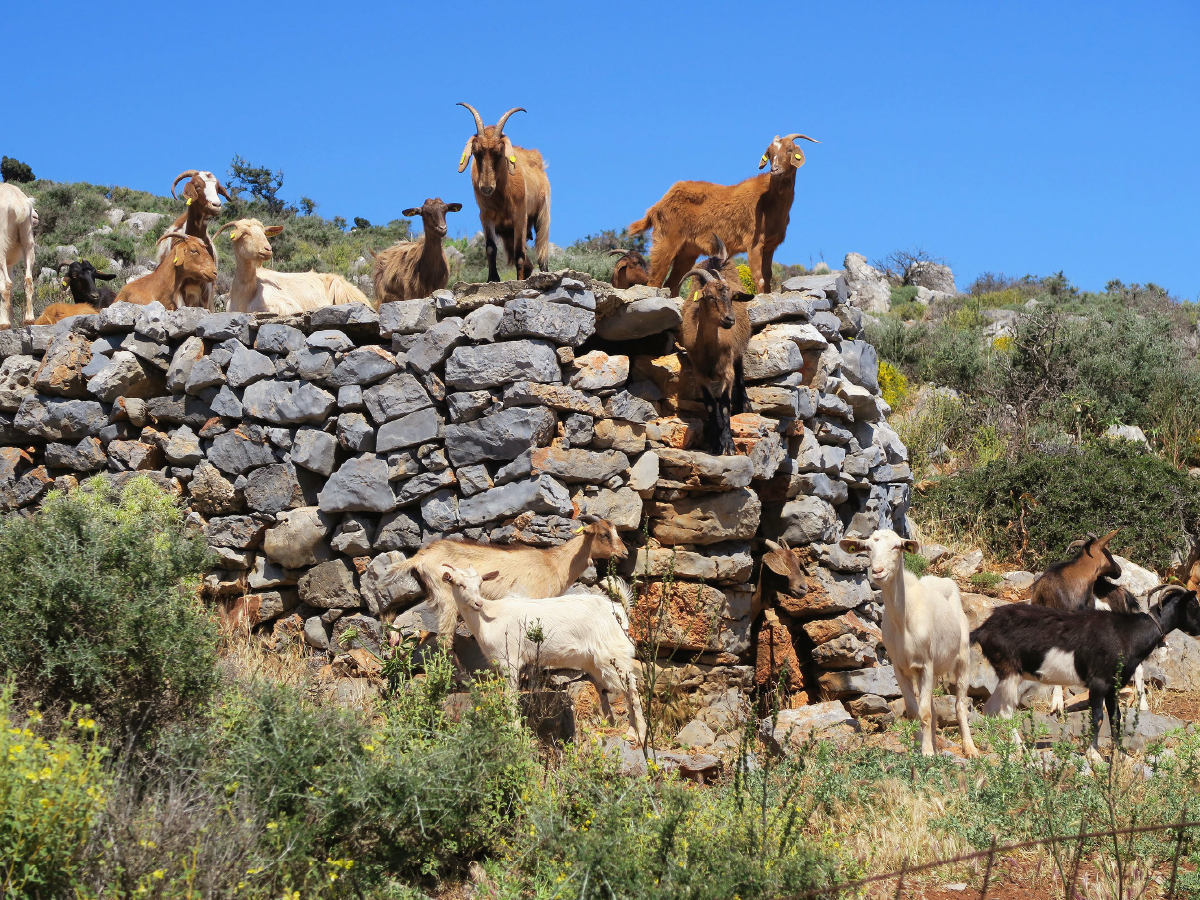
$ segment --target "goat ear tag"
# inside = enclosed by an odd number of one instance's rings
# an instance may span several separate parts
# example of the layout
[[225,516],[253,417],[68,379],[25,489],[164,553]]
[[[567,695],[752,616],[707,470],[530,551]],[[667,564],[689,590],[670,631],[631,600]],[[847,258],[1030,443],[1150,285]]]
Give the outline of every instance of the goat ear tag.
[[236,229],[231,232],[230,237],[231,235],[231,240],[235,240],[239,238],[239,233]]
[[62,281],[62,285],[64,286],[68,286],[68,281],[67,279],[63,279]]
[[468,154],[465,150],[460,159],[459,167],[461,167],[465,164]]
[[695,291],[692,296],[692,301],[694,302],[698,300],[700,295],[700,291]]
[[174,264],[177,266],[181,264],[181,257],[178,253],[175,255]]
[[574,530],[573,534],[581,534],[585,532],[587,526],[580,526]]
[[508,157],[508,161],[511,163],[515,164],[517,160],[516,159],[515,155],[512,155]]
[[187,198],[186,203],[187,206],[191,206],[193,201],[192,198]]

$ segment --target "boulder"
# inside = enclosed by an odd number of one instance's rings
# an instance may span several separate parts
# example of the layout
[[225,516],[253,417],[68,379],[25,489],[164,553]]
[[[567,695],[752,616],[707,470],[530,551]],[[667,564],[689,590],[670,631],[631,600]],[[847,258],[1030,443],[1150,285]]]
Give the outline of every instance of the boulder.
[[682,323],[682,305],[680,298],[651,297],[632,301],[621,306],[611,314],[596,323],[596,333],[605,340],[621,341],[632,340],[658,334],[677,327]]
[[697,491],[724,491],[734,488],[748,487],[755,474],[752,460],[745,456],[716,456],[706,453],[665,447],[656,451],[659,463],[658,487],[676,488]]
[[872,601],[872,592],[865,578],[858,575],[832,572],[820,567],[809,566],[808,589],[803,598],[780,594],[779,603],[784,611],[795,618],[803,619],[840,614]]
[[548,444],[554,435],[556,420],[554,413],[543,407],[506,409],[472,422],[446,426],[444,430],[446,449],[452,465],[456,467],[488,460],[510,461],[531,447],[539,447]]
[[593,391],[619,387],[627,381],[629,374],[630,360],[628,356],[607,354],[602,351],[596,350],[575,358],[571,364],[576,371],[570,378],[570,386],[581,391]]
[[316,507],[305,507],[297,509],[281,511],[276,517],[276,524],[265,532],[263,542],[263,550],[268,559],[288,569],[297,569],[314,565],[329,559],[331,554],[326,539],[333,526],[333,519],[325,515]]
[[378,425],[431,406],[433,402],[420,382],[409,372],[398,372],[379,384],[372,386],[363,392],[363,399],[374,422]]
[[518,297],[505,304],[503,316],[495,335],[502,338],[521,337],[543,338],[559,344],[575,347],[580,346],[595,332],[596,324],[594,312],[567,304],[548,302],[539,298]]
[[468,527],[518,515],[523,512],[544,513],[553,513],[564,516],[572,516],[573,508],[570,497],[565,488],[548,474],[524,480],[509,483],[461,500],[458,504],[458,518],[463,525]]
[[371,454],[364,454],[359,457],[347,460],[329,479],[318,496],[319,509],[325,513],[358,512],[387,512],[395,508],[396,500],[388,481],[388,466],[386,461]]
[[891,286],[885,275],[869,265],[864,255],[852,252],[846,255],[844,262],[845,276],[848,288],[851,294],[849,302],[861,310],[876,315],[884,314],[890,310],[890,296]]
[[269,379],[256,382],[246,388],[242,401],[246,414],[277,425],[323,422],[336,406],[336,398],[325,390],[305,381],[280,381]]
[[398,605],[424,596],[424,588],[411,571],[397,572],[397,567],[406,560],[404,554],[397,551],[390,551],[375,556],[361,576],[360,583],[360,592],[369,612],[376,617]]
[[766,536],[777,540],[782,537],[791,545],[797,545],[815,542],[832,543],[841,537],[841,523],[832,505],[816,496],[802,496],[788,502],[781,507],[771,509],[767,517],[765,530]]
[[834,734],[849,734],[859,730],[856,722],[842,703],[835,699],[794,709],[781,710],[775,718],[763,718],[759,724],[759,735],[775,753],[791,753],[805,747],[811,739]]
[[943,292],[952,295],[957,295],[953,274],[949,266],[928,260],[915,260],[909,264],[905,272],[904,279],[905,284],[927,288],[932,291]]
[[665,544],[711,544],[731,540],[748,540],[756,534],[761,516],[761,505],[756,493],[747,488],[738,488],[727,492],[696,497],[687,497],[671,502],[657,502],[650,504],[651,532],[654,537]]
[[34,377],[34,386],[40,393],[68,397],[88,397],[88,378],[83,371],[92,360],[90,341],[75,332],[68,332],[59,336],[50,344]]
[[354,571],[344,560],[336,559],[321,563],[308,571],[298,581],[298,587],[300,600],[310,606],[320,609],[354,609],[361,605],[362,599],[355,585]]
[[32,386],[41,362],[29,356],[9,355],[0,366],[0,411],[13,413],[17,411],[25,397],[35,393]]
[[334,533],[330,543],[333,550],[339,553],[352,557],[368,555],[372,548],[372,537],[373,527],[369,517],[362,514],[350,514],[340,523]]
[[480,346],[461,346],[454,349],[446,363],[445,381],[448,386],[461,390],[471,391],[490,388],[518,381],[549,383],[562,382],[557,356],[552,345],[541,340],[519,340]]

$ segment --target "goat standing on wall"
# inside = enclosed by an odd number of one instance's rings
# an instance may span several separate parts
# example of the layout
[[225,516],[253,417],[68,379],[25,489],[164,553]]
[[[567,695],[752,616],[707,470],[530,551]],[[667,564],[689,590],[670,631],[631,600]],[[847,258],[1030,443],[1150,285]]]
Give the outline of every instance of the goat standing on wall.
[[729,264],[726,249],[719,237],[711,235],[716,248],[705,264],[690,270],[685,277],[696,276],[700,287],[685,304],[679,332],[679,342],[700,385],[708,417],[706,427],[711,453],[718,455],[735,455],[731,429],[731,417],[744,411],[746,401],[743,374],[743,359],[752,331],[746,302],[752,297],[741,290],[735,267]]
[[550,184],[545,172],[546,166],[538,150],[516,147],[502,131],[512,113],[526,111],[522,108],[513,108],[506,112],[495,126],[485,126],[479,113],[469,104],[459,103],[473,115],[477,131],[466,143],[458,168],[460,174],[471,160],[471,176],[485,239],[489,282],[500,281],[496,260],[498,240],[503,242],[509,263],[515,266],[517,280],[524,279],[533,273],[533,265],[528,261],[526,242],[536,233],[536,254],[539,268],[544,272],[548,265],[550,213]]
[[775,138],[760,159],[759,169],[770,163],[770,173],[756,176],[731,186],[699,181],[676,182],[644,217],[628,226],[630,233],[636,235],[653,228],[650,285],[655,287],[666,286],[672,296],[676,295],[687,271],[705,251],[708,236],[715,232],[725,242],[731,254],[746,252],[754,284],[759,294],[771,292],[773,253],[785,238],[794,197],[796,170],[805,163],[804,154],[794,142],[799,139],[820,143],[799,133]]
[[11,327],[13,281],[11,277],[11,269],[23,255],[25,266],[24,282],[26,301],[24,319],[26,325],[34,323],[33,306],[33,267],[35,255],[34,230],[40,222],[33,201],[12,184],[0,183],[0,329],[7,329]]
[[439,198],[430,198],[420,207],[405,209],[402,214],[407,217],[421,216],[424,226],[424,234],[418,240],[398,243],[375,254],[373,277],[377,304],[395,301],[429,297],[436,291],[446,287],[449,279],[449,266],[443,247],[443,240],[447,234],[446,213],[461,211],[461,203],[446,204]]
[[[176,219],[163,235],[192,236],[202,241],[215,262],[218,258],[215,246],[207,231],[209,222],[219,216],[223,209],[221,197],[232,200],[228,192],[213,173],[208,171],[186,170],[177,176],[171,187],[172,198],[176,198],[176,188],[181,179],[190,178],[182,193],[186,203],[186,211]],[[176,308],[183,306],[210,308],[214,287],[211,283],[190,283],[182,287],[180,295],[174,298]],[[168,243],[161,244],[158,254],[159,263],[166,256]]]

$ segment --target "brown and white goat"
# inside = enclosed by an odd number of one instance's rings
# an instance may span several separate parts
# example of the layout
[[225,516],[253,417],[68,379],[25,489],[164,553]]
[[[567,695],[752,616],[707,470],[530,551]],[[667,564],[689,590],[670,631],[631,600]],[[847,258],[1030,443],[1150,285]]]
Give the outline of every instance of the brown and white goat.
[[[163,237],[174,235],[188,235],[200,239],[205,245],[215,262],[218,258],[215,246],[207,231],[208,222],[219,216],[223,209],[222,197],[232,200],[227,191],[214,174],[208,171],[188,170],[176,176],[171,189],[172,197],[177,199],[175,191],[179,182],[185,178],[190,178],[182,193],[187,205],[185,213],[179,216],[164,233]],[[202,284],[190,283],[185,285],[179,296],[175,298],[176,306],[190,306],[208,308],[211,303],[214,287],[212,283]],[[158,251],[159,262],[167,254],[165,243]]]
[[804,164],[804,154],[794,142],[799,139],[820,143],[802,134],[790,134],[783,137],[776,136],[761,158],[759,169],[770,163],[770,173],[756,176],[731,186],[699,181],[676,182],[644,217],[629,226],[631,234],[639,234],[653,228],[650,286],[666,286],[674,296],[687,271],[706,250],[708,235],[715,233],[725,242],[730,254],[746,252],[753,280],[759,294],[771,292],[773,254],[786,236],[794,194],[796,170]]
[[712,235],[716,250],[704,264],[688,271],[684,277],[696,276],[700,283],[690,301],[685,302],[679,333],[679,343],[699,384],[708,416],[706,427],[711,453],[719,455],[735,455],[731,429],[731,416],[743,412],[745,407],[745,390],[743,376],[743,360],[752,330],[746,301],[752,298],[743,292],[734,267],[729,264],[726,250],[720,238]]
[[116,302],[128,302],[144,306],[157,301],[169,310],[177,309],[176,298],[188,282],[211,284],[216,278],[216,263],[203,242],[197,237],[172,235],[163,242],[168,244],[171,253],[152,272],[125,285],[117,295]]
[[637,285],[644,285],[649,283],[648,263],[642,254],[636,250],[622,249],[613,249],[608,251],[610,255],[617,255],[621,257],[615,262],[611,280],[612,287],[620,289]]
[[471,160],[471,177],[485,240],[489,282],[500,281],[496,260],[498,240],[503,242],[509,263],[515,267],[517,280],[524,279],[533,273],[533,265],[528,259],[526,243],[536,233],[535,250],[539,268],[545,272],[548,263],[550,215],[550,184],[545,171],[546,166],[539,151],[515,146],[503,132],[504,125],[513,113],[526,111],[522,108],[513,108],[506,112],[495,126],[485,126],[479,113],[469,104],[459,103],[473,115],[477,131],[466,143],[458,168],[460,174]]
[[484,596],[492,600],[513,594],[535,597],[557,597],[576,581],[594,559],[624,559],[629,551],[614,525],[604,519],[579,527],[576,537],[556,547],[542,549],[519,545],[481,544],[473,541],[444,539],[430,543],[410,559],[399,564],[393,571],[393,578],[410,570],[418,576],[439,616],[439,639],[448,647],[453,638],[456,616],[454,600],[441,579],[441,565],[448,564],[463,568],[471,566],[488,571],[497,570],[499,575],[485,584]]
[[424,235],[415,241],[398,243],[375,254],[373,276],[377,303],[430,297],[434,291],[445,288],[449,279],[449,266],[443,247],[443,240],[447,233],[446,212],[459,212],[463,205],[459,203],[446,204],[439,198],[430,198],[420,207],[405,209],[402,214],[407,217],[420,215],[424,224]]
[[262,263],[271,259],[273,252],[268,238],[281,234],[283,225],[265,226],[256,218],[236,220],[221,227],[213,238],[230,228],[236,260],[236,267],[229,303],[229,312],[269,312],[280,315],[292,315],[326,306],[357,302],[371,306],[367,297],[340,275],[331,273],[305,272],[282,272],[260,268]]
[[33,267],[35,255],[34,230],[39,222],[33,201],[12,184],[0,182],[0,329],[11,328],[11,314],[13,285],[11,269],[23,255],[25,266],[24,282],[26,303],[25,307],[24,324],[33,324]]

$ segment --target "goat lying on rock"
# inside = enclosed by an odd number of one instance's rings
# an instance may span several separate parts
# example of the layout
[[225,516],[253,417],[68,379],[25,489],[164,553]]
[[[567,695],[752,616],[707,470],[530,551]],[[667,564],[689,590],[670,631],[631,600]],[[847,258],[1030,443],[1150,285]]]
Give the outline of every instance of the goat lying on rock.
[[970,636],[995,670],[1000,682],[985,706],[985,714],[1011,717],[1018,700],[1021,679],[1029,679],[1048,684],[1087,687],[1092,714],[1092,747],[1095,751],[1106,706],[1113,735],[1120,734],[1120,715],[1117,699],[1118,690],[1128,682],[1133,673],[1174,628],[1193,636],[1200,636],[1200,603],[1195,592],[1175,586],[1162,586],[1167,593],[1158,606],[1147,613],[1122,613],[1100,610],[1067,611],[1016,603],[999,607]]
[[641,253],[635,250],[621,249],[613,249],[608,251],[609,255],[619,256],[614,265],[611,282],[614,288],[622,289],[635,285],[644,285],[649,283],[649,275],[647,261]]
[[177,235],[170,235],[166,239],[170,244],[172,253],[161,262],[154,271],[125,285],[117,296],[117,301],[145,305],[158,301],[168,310],[176,309],[174,297],[179,295],[188,281],[211,285],[216,276],[216,263],[201,240],[190,236],[181,238]]
[[970,668],[968,621],[962,607],[961,595],[954,581],[933,576],[918,578],[904,568],[904,552],[918,553],[920,547],[916,541],[904,539],[891,530],[880,530],[865,539],[847,538],[840,542],[841,549],[851,553],[870,552],[870,578],[881,590],[884,608],[882,620],[883,639],[910,717],[921,721],[922,754],[931,756],[935,751],[935,728],[932,695],[935,678],[950,672],[956,683],[957,715],[964,756],[978,756],[968,725]]
[[[410,570],[419,578],[439,616],[439,640],[447,647],[452,642],[457,612],[455,604],[441,577],[441,566],[447,563],[462,568],[473,565],[484,571],[498,570],[497,578],[485,582],[483,589],[485,598],[493,599],[513,594],[536,597],[553,597],[561,594],[576,581],[594,559],[624,559],[629,553],[615,526],[604,519],[579,527],[577,536],[559,546],[542,549],[520,545],[481,544],[473,541],[445,539],[432,542],[393,570],[396,577]],[[393,643],[399,636],[392,634]]]
[[[611,724],[615,722],[608,695],[619,692],[624,695],[631,727],[639,741],[645,738],[646,728],[637,685],[637,663],[634,643],[628,634],[628,620],[621,610],[621,605],[598,593],[581,592],[543,599],[533,599],[511,595],[492,600],[482,597],[481,586],[496,581],[501,572],[491,571],[481,577],[471,565],[464,570],[442,562],[440,580],[449,586],[454,602],[486,658],[503,672],[514,694],[518,689],[521,669],[526,665],[582,670],[593,682],[600,696],[602,709]],[[540,629],[540,640],[534,641],[529,634],[534,627]]]

